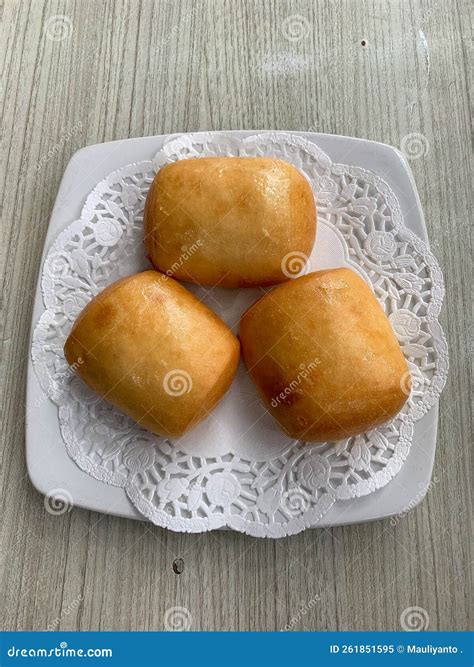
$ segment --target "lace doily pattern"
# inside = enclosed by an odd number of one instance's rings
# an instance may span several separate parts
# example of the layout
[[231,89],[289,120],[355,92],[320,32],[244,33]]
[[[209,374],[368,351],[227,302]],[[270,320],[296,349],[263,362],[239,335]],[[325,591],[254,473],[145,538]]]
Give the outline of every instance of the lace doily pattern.
[[[239,140],[224,134],[197,133],[169,140],[152,160],[129,165],[107,176],[88,196],[80,217],[59,235],[46,257],[41,278],[45,310],[33,334],[32,352],[34,366],[44,392],[58,405],[61,433],[70,456],[86,472],[105,483],[124,487],[130,500],[144,516],[159,525],[178,531],[200,532],[225,526],[257,536],[282,537],[315,525],[336,501],[367,495],[387,484],[398,473],[410,450],[414,424],[436,403],[445,383],[448,367],[447,344],[437,319],[444,295],[443,276],[426,244],[405,226],[398,201],[387,183],[368,170],[334,163],[315,144],[288,133],[266,133]],[[368,433],[337,442],[312,445],[292,441],[284,436],[264,408],[242,365],[232,388],[210,418],[176,443],[148,433],[88,389],[68,366],[63,355],[63,344],[77,315],[91,298],[119,277],[148,268],[143,247],[143,212],[146,195],[157,169],[168,162],[208,155],[271,156],[289,161],[305,174],[317,197],[319,229],[331,234],[344,248],[345,263],[360,272],[369,283],[390,320],[409,365],[413,388],[401,413],[389,423]],[[242,312],[262,293],[258,290],[213,290],[191,287],[193,291],[231,325],[236,325]],[[317,244],[308,264],[316,271],[319,263]]]

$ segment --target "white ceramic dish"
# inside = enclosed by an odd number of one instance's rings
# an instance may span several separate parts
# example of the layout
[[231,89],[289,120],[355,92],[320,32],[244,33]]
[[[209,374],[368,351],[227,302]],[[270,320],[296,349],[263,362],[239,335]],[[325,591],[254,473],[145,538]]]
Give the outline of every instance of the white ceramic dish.
[[[56,489],[67,489],[75,505],[89,509],[131,518],[145,519],[133,506],[123,489],[104,484],[85,473],[69,458],[60,433],[56,406],[43,395],[30,360],[28,368],[26,431],[27,465],[30,478],[34,486],[45,495]],[[365,497],[336,503],[318,523],[318,528],[372,520],[402,513],[420,502],[430,482],[435,451],[438,409],[436,405],[427,415],[415,424],[414,443],[406,462],[397,476],[384,488]],[[150,159],[173,135],[124,140],[90,146],[79,151],[73,156],[65,172],[51,218],[46,239],[43,257],[59,233],[79,216],[86,197],[93,187],[110,172],[132,162]],[[407,226],[427,243],[427,234],[420,203],[413,178],[407,163],[402,154],[390,146],[369,141],[338,136],[292,132],[313,141],[336,162],[347,163],[371,170],[388,182],[398,199]],[[40,286],[38,282],[32,321],[33,329],[44,310]],[[227,133],[242,138],[252,135],[255,131],[235,131]]]

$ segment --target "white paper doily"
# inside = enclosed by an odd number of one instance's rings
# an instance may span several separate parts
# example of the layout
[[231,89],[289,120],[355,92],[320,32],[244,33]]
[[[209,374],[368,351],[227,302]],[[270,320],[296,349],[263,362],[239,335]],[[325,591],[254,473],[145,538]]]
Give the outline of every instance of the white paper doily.
[[[46,257],[42,274],[42,291],[46,309],[34,331],[32,349],[33,364],[44,392],[58,405],[61,433],[70,456],[86,472],[105,483],[122,486],[137,509],[154,523],[177,531],[200,532],[225,526],[257,536],[282,537],[315,525],[336,501],[367,495],[387,484],[401,468],[412,443],[413,425],[435,404],[444,386],[448,369],[447,344],[437,319],[444,294],[443,278],[438,264],[424,242],[405,226],[397,199],[387,184],[371,171],[334,163],[318,147],[302,138],[285,133],[264,133],[240,140],[225,135],[199,133],[168,141],[153,160],[131,164],[109,175],[89,194],[80,217],[59,235]],[[411,369],[413,388],[405,408],[391,423],[363,435],[338,442],[312,445],[291,441],[268,414],[242,364],[231,389],[210,417],[185,437],[174,443],[149,433],[90,391],[68,366],[63,355],[63,344],[77,315],[92,297],[120,277],[148,268],[143,245],[143,209],[147,193],[157,169],[168,162],[207,155],[268,155],[290,162],[306,175],[318,199],[318,228],[316,245],[309,262],[310,270],[346,265],[356,270],[368,281],[389,317]],[[263,293],[261,289],[233,290],[188,287],[237,331],[240,314]]]

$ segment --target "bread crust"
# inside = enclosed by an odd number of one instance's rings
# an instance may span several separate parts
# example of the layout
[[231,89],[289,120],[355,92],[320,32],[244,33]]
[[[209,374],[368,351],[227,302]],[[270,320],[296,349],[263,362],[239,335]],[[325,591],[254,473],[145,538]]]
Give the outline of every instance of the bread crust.
[[406,402],[410,384],[408,366],[388,320],[368,285],[354,271],[344,268],[315,272],[277,287],[253,305],[241,318],[240,335],[243,356],[249,372],[270,412],[290,437],[310,442],[337,440],[367,431],[393,418]]
[[145,243],[149,259],[157,269],[178,279],[199,284],[233,288],[275,284],[288,280],[284,264],[286,255],[296,253],[300,261],[311,254],[316,234],[316,209],[313,192],[306,178],[293,166],[283,161],[270,158],[248,157],[214,157],[183,160],[167,165],[159,170],[148,194],[144,213]]
[[64,350],[67,361],[88,386],[131,417],[143,427],[157,434],[170,437],[180,436],[205,418],[229,388],[238,367],[240,348],[238,340],[222,320],[179,283],[156,271],[147,271],[121,279],[108,287],[91,301],[80,314],[66,342]]

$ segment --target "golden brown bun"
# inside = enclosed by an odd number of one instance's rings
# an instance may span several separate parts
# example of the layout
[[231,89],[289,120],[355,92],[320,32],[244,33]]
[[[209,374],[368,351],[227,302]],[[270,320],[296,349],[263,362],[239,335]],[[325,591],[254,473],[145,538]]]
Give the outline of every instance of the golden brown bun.
[[263,297],[244,314],[241,321],[240,334],[243,355],[249,371],[271,413],[291,437],[311,442],[342,439],[371,429],[389,420],[398,413],[407,399],[402,387],[409,389],[408,367],[388,320],[368,285],[352,271],[342,268],[321,271],[304,276],[280,286]]
[[316,228],[316,210],[312,190],[306,179],[291,164],[271,158],[214,157],[183,160],[163,167],[157,174],[148,195],[144,215],[146,248],[150,260],[157,269],[176,278],[199,284],[233,288],[274,284],[286,281],[289,276],[282,269],[292,258],[285,259],[289,253],[309,257],[314,243]]
[[117,281],[92,300],[80,314],[66,342],[64,350],[67,361],[90,387],[150,431],[165,436],[179,436],[206,417],[228,389],[237,370],[239,359],[239,342],[222,320],[177,282],[155,271],[147,271]]

